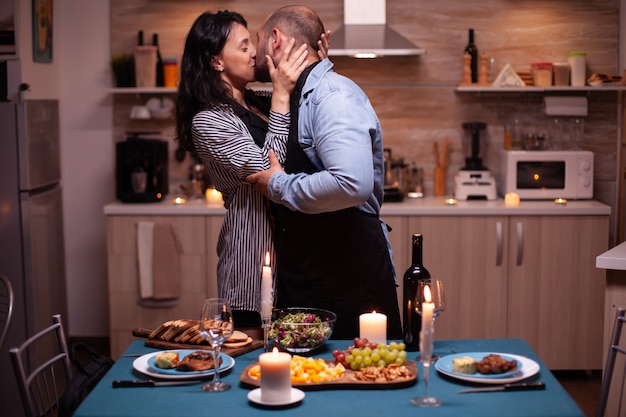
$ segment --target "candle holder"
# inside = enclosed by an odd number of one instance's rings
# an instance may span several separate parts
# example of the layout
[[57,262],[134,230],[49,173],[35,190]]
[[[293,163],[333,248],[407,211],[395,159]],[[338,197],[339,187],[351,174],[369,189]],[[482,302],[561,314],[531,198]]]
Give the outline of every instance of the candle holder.
[[262,317],[263,340],[264,351],[267,352],[269,351],[269,332],[271,325],[271,318],[267,317]]

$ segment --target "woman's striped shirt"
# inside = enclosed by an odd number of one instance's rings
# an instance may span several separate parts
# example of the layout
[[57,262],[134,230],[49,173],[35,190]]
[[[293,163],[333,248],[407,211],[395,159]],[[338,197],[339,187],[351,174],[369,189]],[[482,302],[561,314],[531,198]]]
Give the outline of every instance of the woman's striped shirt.
[[284,115],[270,111],[268,129],[263,148],[257,145],[245,124],[230,107],[225,106],[221,108],[201,111],[194,116],[192,124],[192,135],[196,153],[202,158],[214,186],[222,193],[227,211],[218,239],[217,252],[219,258],[217,268],[218,295],[229,300],[233,309],[240,310],[260,311],[260,290],[262,271],[266,252],[270,252],[271,260],[275,259],[273,241],[273,222],[268,201],[245,181],[248,175],[269,168],[268,153],[269,149],[274,149],[282,163],[286,153],[286,143],[289,131],[289,114]]

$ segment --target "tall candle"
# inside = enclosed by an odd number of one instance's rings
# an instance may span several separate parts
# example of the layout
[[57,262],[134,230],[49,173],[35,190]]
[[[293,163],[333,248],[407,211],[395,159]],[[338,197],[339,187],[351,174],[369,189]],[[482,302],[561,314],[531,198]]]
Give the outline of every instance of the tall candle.
[[272,274],[270,264],[270,253],[267,251],[265,259],[265,266],[263,266],[262,274],[261,289],[261,318],[267,318],[271,317],[273,303],[272,288],[273,290]]
[[279,352],[275,346],[272,352],[264,353],[259,356],[259,362],[261,370],[261,380],[260,384],[261,392],[261,400],[266,403],[279,402],[287,402],[291,397],[291,355],[284,352]]
[[359,318],[360,339],[366,338],[368,341],[376,343],[387,343],[387,319],[386,315],[374,311],[370,313],[361,314]]
[[433,317],[434,311],[434,305],[431,295],[430,288],[427,284],[424,288],[424,301],[422,304],[422,327],[420,341],[420,347],[421,355],[426,358],[432,357],[434,329],[434,321]]

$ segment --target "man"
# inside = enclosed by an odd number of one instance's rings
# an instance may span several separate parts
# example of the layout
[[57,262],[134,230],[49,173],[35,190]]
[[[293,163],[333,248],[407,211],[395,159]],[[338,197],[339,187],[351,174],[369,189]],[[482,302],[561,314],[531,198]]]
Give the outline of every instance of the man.
[[291,101],[291,124],[284,169],[270,152],[271,169],[248,176],[248,181],[273,202],[276,228],[277,307],[317,307],[334,311],[338,317],[332,338],[345,339],[359,336],[359,315],[374,310],[387,315],[388,339],[401,338],[400,318],[396,295],[395,279],[386,226],[378,217],[383,197],[383,147],[380,123],[367,97],[354,82],[332,71],[333,64],[327,59],[320,61],[317,55],[317,42],[320,33],[325,32],[322,22],[314,11],[304,6],[285,6],[269,16],[258,34],[255,75],[258,80],[269,80],[265,54],[277,63],[291,38],[308,45],[310,65],[300,77]]

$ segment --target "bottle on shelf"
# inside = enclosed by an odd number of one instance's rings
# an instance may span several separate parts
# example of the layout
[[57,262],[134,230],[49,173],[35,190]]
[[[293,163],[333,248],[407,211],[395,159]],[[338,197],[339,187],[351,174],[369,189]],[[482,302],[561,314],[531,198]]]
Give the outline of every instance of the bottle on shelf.
[[165,86],[164,77],[164,66],[158,43],[158,34],[154,33],[152,36],[152,43],[156,48],[156,86],[161,87]]
[[139,30],[137,36],[137,46],[141,46],[144,45],[144,35],[143,30]]
[[464,51],[465,54],[469,54],[471,57],[471,62],[470,66],[471,70],[471,79],[472,83],[478,83],[478,59],[479,61],[478,53],[478,49],[475,43],[474,38],[474,29],[470,27],[469,32],[469,40],[467,45]]
[[430,281],[430,274],[423,264],[423,236],[420,234],[413,234],[412,239],[412,265],[405,271],[403,279],[403,340],[406,346],[407,351],[419,351],[419,340],[421,328],[421,318],[416,309],[416,298],[420,282],[423,281]]

